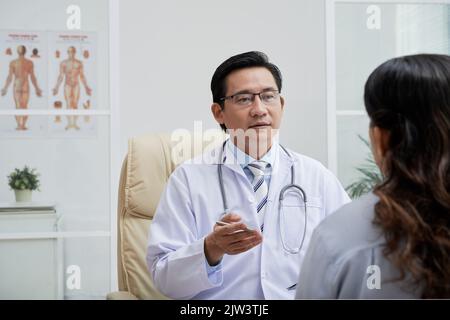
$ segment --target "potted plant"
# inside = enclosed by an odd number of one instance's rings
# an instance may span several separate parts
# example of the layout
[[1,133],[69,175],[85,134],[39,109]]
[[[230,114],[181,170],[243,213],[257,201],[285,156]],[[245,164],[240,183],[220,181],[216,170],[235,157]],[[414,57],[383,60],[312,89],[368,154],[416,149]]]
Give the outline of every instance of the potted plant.
[[40,183],[38,177],[39,175],[36,171],[36,169],[30,169],[27,165],[22,169],[16,168],[8,177],[8,183],[11,189],[15,191],[16,202],[30,202],[32,198],[32,190],[39,190]]
[[[359,179],[350,184],[346,189],[352,199],[355,199],[373,190],[373,188],[383,180],[383,177],[373,158],[371,151],[366,158],[366,162],[355,169],[361,174]],[[368,141],[362,137],[363,136],[358,135],[359,139],[364,143],[370,151],[370,145]]]

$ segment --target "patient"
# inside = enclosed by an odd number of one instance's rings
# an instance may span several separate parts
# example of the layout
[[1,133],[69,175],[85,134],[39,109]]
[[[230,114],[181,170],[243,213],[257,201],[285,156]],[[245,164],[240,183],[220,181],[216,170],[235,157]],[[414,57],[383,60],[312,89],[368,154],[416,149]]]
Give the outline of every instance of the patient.
[[442,55],[422,54],[391,59],[375,69],[366,82],[364,98],[366,109],[370,119],[369,132],[374,158],[384,177],[383,182],[376,186],[373,192],[343,207],[324,221],[315,231],[302,267],[296,298],[450,298],[450,56]]

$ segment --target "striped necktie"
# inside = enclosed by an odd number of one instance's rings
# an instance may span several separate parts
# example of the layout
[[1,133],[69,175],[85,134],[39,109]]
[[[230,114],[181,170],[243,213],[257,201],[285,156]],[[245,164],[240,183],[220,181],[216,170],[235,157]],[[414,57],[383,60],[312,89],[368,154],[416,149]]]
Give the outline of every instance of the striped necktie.
[[257,206],[257,211],[259,223],[261,227],[261,233],[264,228],[264,214],[267,201],[268,193],[268,186],[266,182],[264,177],[266,168],[269,164],[263,161],[254,161],[247,166],[250,171],[252,172],[253,176],[252,184],[255,195]]

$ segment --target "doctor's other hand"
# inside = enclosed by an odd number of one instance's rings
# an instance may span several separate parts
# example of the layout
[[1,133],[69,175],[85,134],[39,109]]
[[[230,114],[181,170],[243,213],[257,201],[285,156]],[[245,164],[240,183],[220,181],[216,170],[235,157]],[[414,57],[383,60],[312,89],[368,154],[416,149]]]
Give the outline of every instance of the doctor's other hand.
[[222,258],[224,254],[235,255],[247,251],[260,244],[262,240],[262,234],[257,230],[249,230],[245,224],[241,222],[241,218],[238,214],[229,213],[220,220],[223,222],[228,223],[228,225],[221,226],[217,224],[214,226],[214,230],[206,237],[204,247],[205,255],[209,265],[213,266],[218,264]]

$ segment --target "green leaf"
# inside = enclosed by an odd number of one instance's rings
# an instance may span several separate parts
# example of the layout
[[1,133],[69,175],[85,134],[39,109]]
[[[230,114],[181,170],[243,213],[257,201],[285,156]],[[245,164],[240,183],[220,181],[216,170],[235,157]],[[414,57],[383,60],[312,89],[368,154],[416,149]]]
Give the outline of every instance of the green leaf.
[[15,168],[14,171],[7,176],[8,180],[8,184],[12,190],[39,190],[40,181],[38,180],[39,173],[37,173],[36,169],[30,169],[27,165],[22,169]]
[[[376,185],[381,182],[383,178],[381,173],[374,160],[371,152],[369,152],[365,160],[366,162],[355,168],[360,174],[360,178],[356,181],[353,182],[345,188],[349,194],[351,198],[355,199],[373,190]],[[369,142],[360,135],[358,137],[366,146],[370,150],[371,150]]]

